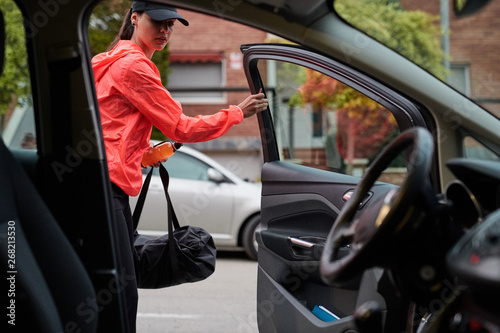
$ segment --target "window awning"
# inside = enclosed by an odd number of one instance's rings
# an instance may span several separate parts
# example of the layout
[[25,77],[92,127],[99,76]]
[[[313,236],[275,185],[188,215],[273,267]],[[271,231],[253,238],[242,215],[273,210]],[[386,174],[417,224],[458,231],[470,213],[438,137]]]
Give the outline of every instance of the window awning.
[[171,53],[169,58],[170,62],[175,63],[204,63],[211,62],[216,63],[222,61],[222,53],[179,53]]

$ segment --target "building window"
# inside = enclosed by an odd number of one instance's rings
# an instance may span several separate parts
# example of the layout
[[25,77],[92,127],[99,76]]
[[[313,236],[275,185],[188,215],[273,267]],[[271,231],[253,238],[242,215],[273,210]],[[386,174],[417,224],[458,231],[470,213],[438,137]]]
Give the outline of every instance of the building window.
[[221,53],[172,53],[170,57],[170,70],[167,88],[175,99],[184,104],[215,104],[226,103],[226,95],[223,90],[225,86],[224,62]]
[[470,73],[468,64],[451,64],[450,67],[451,74],[449,75],[448,82],[451,86],[460,92],[467,96],[470,96]]

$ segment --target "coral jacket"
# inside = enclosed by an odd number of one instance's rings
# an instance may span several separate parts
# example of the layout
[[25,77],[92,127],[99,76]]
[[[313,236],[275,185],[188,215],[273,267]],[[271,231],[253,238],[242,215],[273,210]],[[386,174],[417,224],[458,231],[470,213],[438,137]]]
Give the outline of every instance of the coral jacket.
[[231,106],[212,115],[189,117],[183,114],[181,104],[173,99],[171,95],[161,83],[160,74],[154,63],[147,58],[141,48],[131,41],[124,40],[119,42],[113,50],[96,55],[92,60],[97,96],[100,112],[110,179],[115,184],[129,195],[134,196],[138,194],[142,185],[141,160],[144,153],[149,147],[150,136],[153,124],[171,140],[183,143],[207,141],[221,136],[227,132],[233,125],[238,124],[243,120],[243,114],[240,108],[236,106]]

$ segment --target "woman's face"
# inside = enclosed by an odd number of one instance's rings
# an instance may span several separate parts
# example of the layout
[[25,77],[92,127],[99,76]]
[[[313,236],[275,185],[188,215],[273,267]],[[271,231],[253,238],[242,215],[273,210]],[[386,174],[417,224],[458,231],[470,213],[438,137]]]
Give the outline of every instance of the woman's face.
[[176,19],[170,19],[162,21],[156,21],[152,19],[145,13],[140,14],[136,12],[133,12],[131,18],[132,22],[135,27],[131,40],[137,44],[142,48],[146,55],[150,59],[156,50],[162,50],[167,44],[171,36]]

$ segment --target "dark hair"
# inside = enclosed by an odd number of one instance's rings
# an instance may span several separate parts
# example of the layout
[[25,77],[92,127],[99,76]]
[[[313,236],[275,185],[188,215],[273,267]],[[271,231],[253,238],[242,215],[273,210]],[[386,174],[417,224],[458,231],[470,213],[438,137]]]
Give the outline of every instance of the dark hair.
[[[134,28],[131,21],[132,9],[131,7],[124,16],[124,17],[121,28],[115,38],[111,43],[106,50],[107,52],[112,50],[117,44],[120,40],[130,40],[133,34],[134,30]],[[142,14],[144,12],[141,12],[137,11],[138,14]]]

